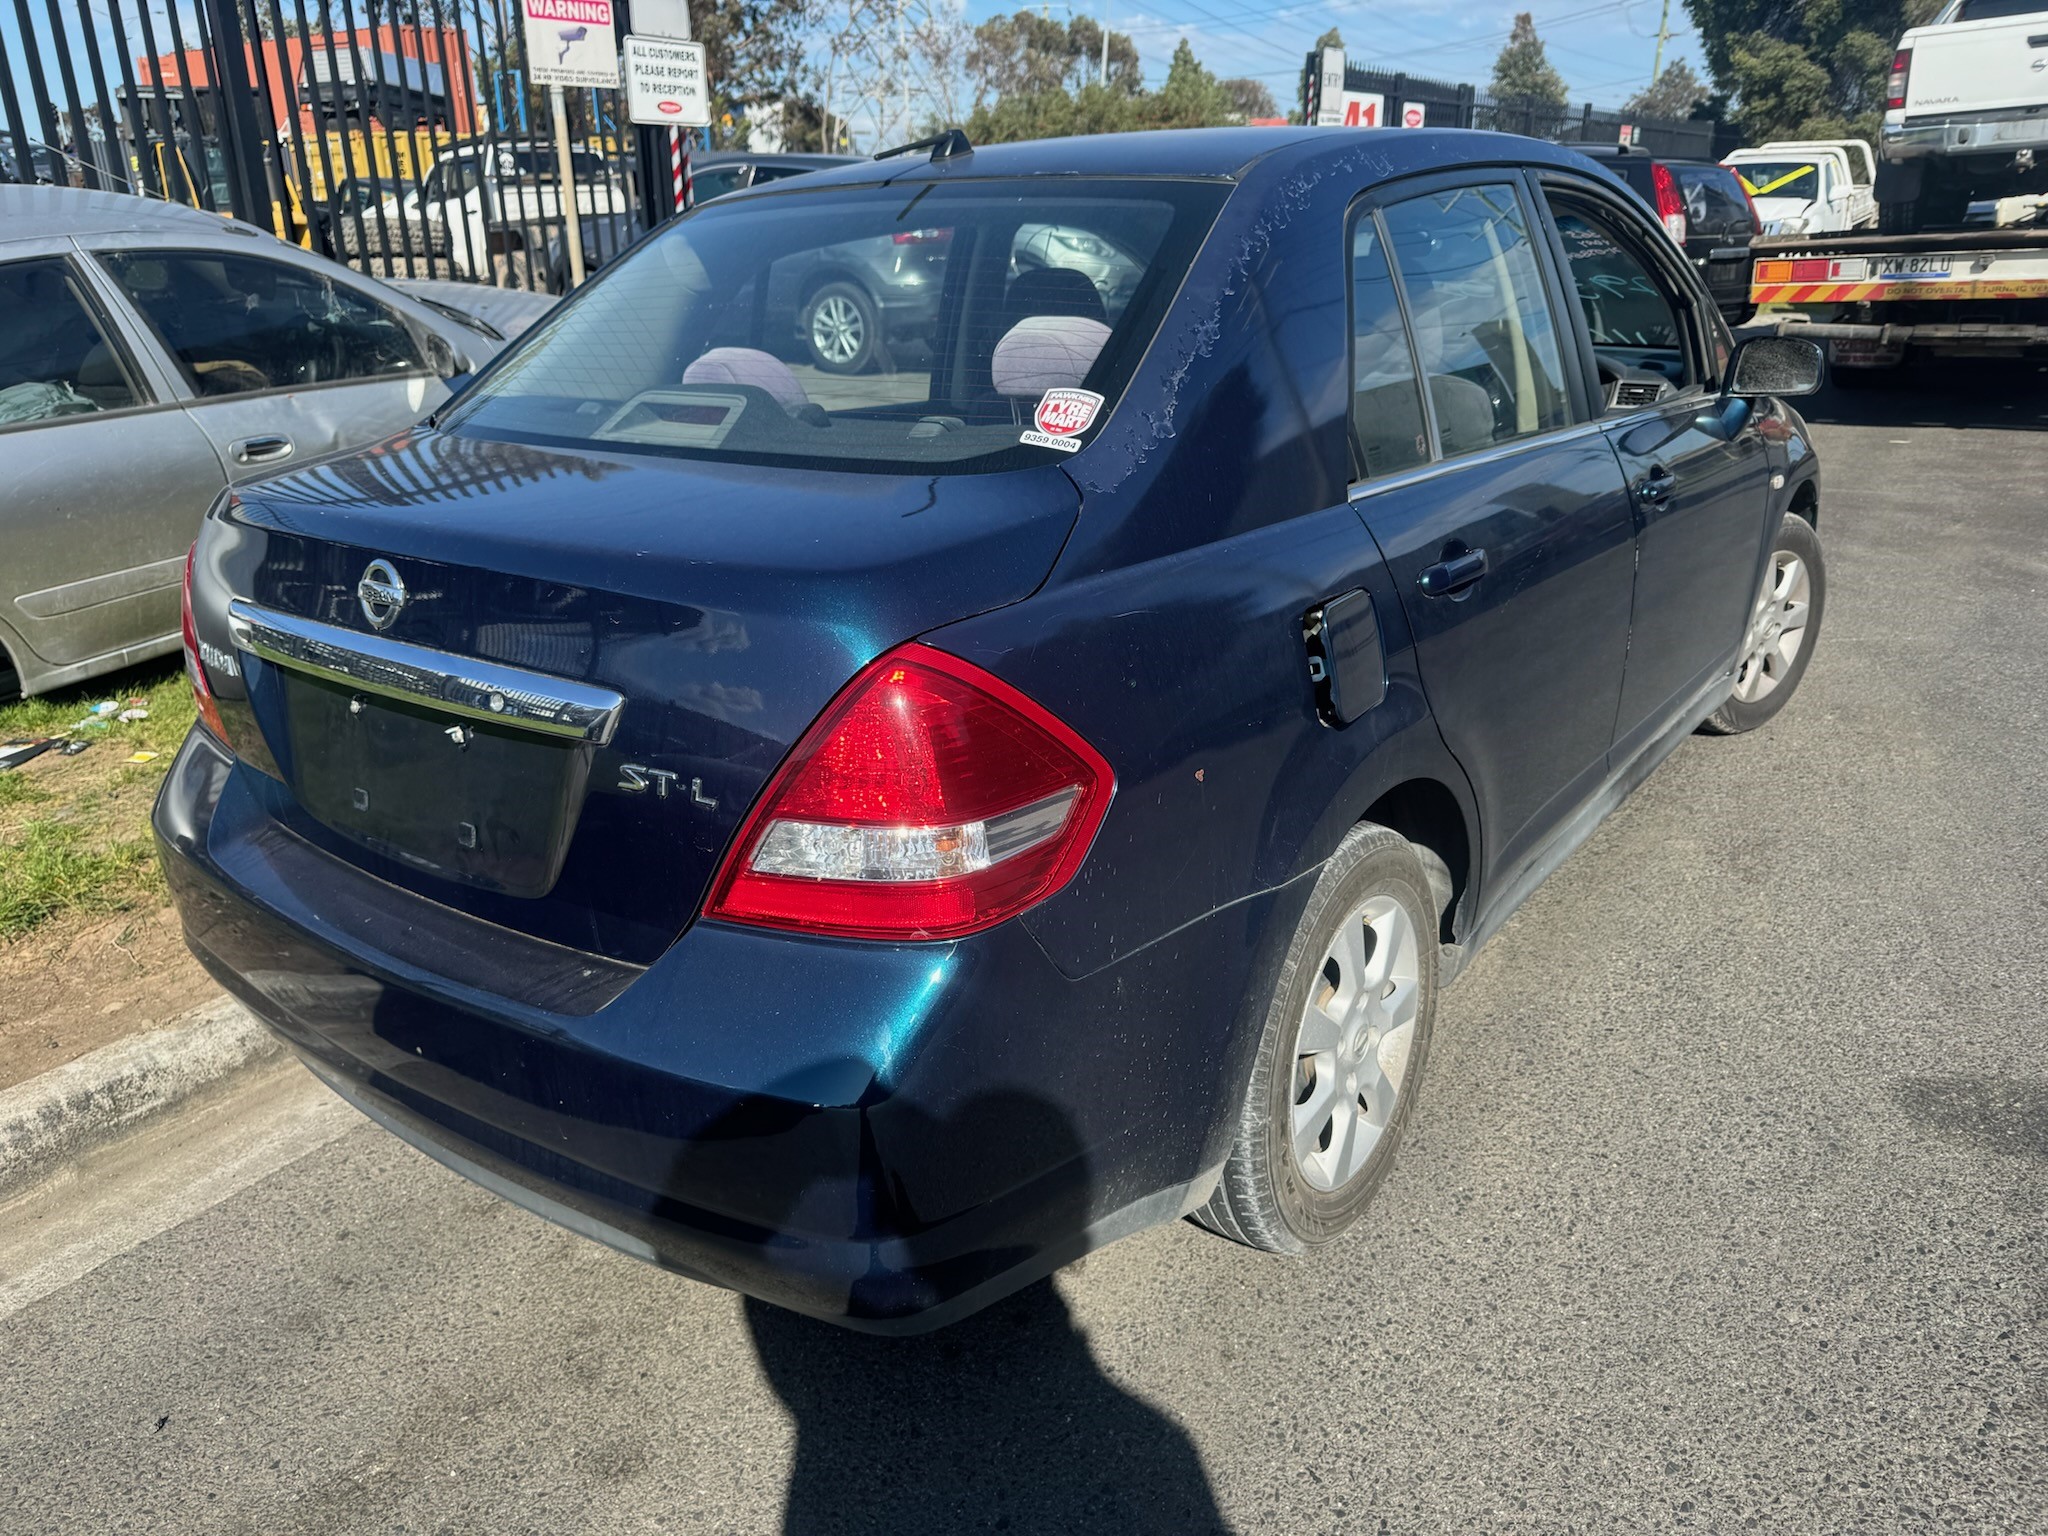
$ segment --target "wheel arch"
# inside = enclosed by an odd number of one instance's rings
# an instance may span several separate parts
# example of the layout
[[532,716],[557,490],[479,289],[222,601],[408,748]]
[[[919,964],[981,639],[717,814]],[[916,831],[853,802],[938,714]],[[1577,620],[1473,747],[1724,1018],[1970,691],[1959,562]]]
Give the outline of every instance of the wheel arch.
[[1451,878],[1451,893],[1441,915],[1440,942],[1454,942],[1455,920],[1471,884],[1475,839],[1468,824],[1467,812],[1456,794],[1437,777],[1417,777],[1404,780],[1381,793],[1356,820],[1382,826],[1440,858]]

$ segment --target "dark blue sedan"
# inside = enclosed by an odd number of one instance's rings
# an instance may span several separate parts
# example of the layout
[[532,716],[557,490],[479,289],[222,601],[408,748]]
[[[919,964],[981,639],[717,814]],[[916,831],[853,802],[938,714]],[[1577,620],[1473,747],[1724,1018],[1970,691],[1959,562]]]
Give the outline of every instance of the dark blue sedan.
[[[1425,1070],[1438,994],[1534,888],[1688,732],[1755,728],[1786,704],[1814,650],[1825,599],[1815,455],[1786,397],[1818,384],[1818,349],[1779,337],[1735,345],[1683,255],[1636,197],[1584,158],[1523,139],[1464,133],[1259,130],[1152,134],[901,155],[721,198],[656,235],[553,314],[417,431],[241,490],[209,515],[188,569],[185,639],[202,712],[155,810],[163,857],[193,950],[335,1090],[427,1153],[525,1207],[680,1273],[865,1330],[919,1330],[960,1316],[1123,1233],[1185,1215],[1260,1249],[1301,1254],[1338,1237],[1384,1178]],[[857,377],[790,361],[770,293],[846,241],[888,241],[938,285],[928,335]]]

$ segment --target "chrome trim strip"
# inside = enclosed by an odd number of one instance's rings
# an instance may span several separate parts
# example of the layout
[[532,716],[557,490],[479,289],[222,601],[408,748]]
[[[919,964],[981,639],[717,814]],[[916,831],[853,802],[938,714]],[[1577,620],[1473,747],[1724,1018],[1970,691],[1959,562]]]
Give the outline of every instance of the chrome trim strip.
[[1519,438],[1493,447],[1439,460],[1378,479],[1358,482],[1349,487],[1348,498],[1352,503],[1395,488],[1425,481],[1443,473],[1477,464],[1482,464],[1596,435],[1628,417],[1611,417],[1581,423],[1569,428]]
[[384,638],[270,610],[238,598],[229,602],[228,625],[235,646],[268,662],[382,696],[424,705],[455,715],[494,722],[555,737],[604,745],[611,739],[624,704],[623,696],[609,689]]

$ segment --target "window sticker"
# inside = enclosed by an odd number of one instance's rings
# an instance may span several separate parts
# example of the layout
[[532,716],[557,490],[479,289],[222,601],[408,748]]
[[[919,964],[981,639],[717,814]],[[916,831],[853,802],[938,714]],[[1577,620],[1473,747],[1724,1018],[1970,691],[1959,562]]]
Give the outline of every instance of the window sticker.
[[1045,392],[1034,412],[1035,429],[1023,431],[1020,442],[1068,452],[1078,451],[1081,445],[1078,438],[1093,422],[1104,401],[1103,395],[1076,388],[1054,388]]

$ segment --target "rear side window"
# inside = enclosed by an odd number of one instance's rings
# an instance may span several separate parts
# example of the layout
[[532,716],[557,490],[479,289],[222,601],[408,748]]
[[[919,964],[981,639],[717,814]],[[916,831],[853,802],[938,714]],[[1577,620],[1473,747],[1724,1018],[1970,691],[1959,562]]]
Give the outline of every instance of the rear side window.
[[1447,457],[1564,426],[1570,418],[1559,340],[1528,232],[1528,222],[1514,185],[1493,183],[1425,195],[1382,209],[1380,216],[1406,296],[1412,334],[1433,407],[1441,453]]
[[470,391],[447,425],[525,442],[616,447],[694,457],[871,472],[983,471],[1058,460],[1090,436],[1113,409],[1228,190],[1218,183],[1036,178],[817,188],[796,176],[784,192],[714,203],[668,225],[545,321]]
[[45,258],[0,266],[0,427],[119,409],[138,403],[137,392],[65,261]]
[[219,396],[427,372],[417,341],[397,313],[321,273],[258,258],[200,252],[142,251],[103,254],[99,259],[161,337],[193,389],[202,396]]
[[1369,213],[1354,225],[1351,260],[1353,388],[1351,418],[1356,463],[1365,477],[1377,477],[1429,461],[1427,431],[1412,353],[1379,230]]

